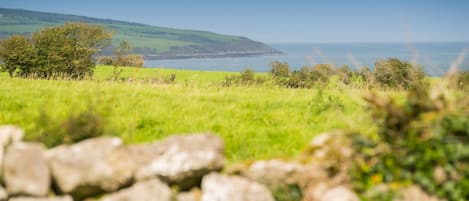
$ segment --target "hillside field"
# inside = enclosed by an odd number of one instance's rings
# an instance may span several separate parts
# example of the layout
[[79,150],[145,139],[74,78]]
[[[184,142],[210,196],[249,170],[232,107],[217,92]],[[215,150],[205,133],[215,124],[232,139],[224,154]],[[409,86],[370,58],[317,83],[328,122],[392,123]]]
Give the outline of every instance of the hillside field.
[[[136,53],[141,54],[148,58],[159,58],[198,57],[202,56],[221,57],[228,55],[233,56],[273,54],[278,54],[280,52],[263,43],[249,39],[245,37],[219,34],[206,31],[176,29],[122,21],[107,19],[100,19],[83,16],[60,14],[14,9],[0,8],[0,38],[4,38],[14,34],[30,35],[34,32],[46,27],[58,26],[68,22],[83,22],[104,27],[107,30],[113,32],[113,47],[118,46],[121,41],[126,41],[130,43]],[[105,50],[104,54],[111,54],[111,47]]]
[[[228,72],[192,71],[155,68],[156,69],[123,67],[120,76],[125,78],[121,82],[105,81],[115,72],[112,66],[98,66],[93,79],[80,81],[56,80],[38,80],[11,78],[5,73],[0,73],[0,124],[15,124],[26,129],[26,138],[32,139],[44,125],[58,125],[69,116],[89,109],[97,112],[103,117],[106,134],[120,136],[128,143],[138,143],[150,141],[174,134],[187,133],[211,132],[222,136],[226,144],[226,154],[231,162],[275,157],[288,158],[295,156],[314,136],[322,132],[338,129],[351,129],[365,134],[372,133],[375,129],[371,124],[371,118],[361,97],[369,90],[338,85],[333,83],[326,87],[307,89],[290,89],[268,85],[224,87],[221,83],[226,75],[237,74]],[[175,83],[168,84],[141,81],[141,79],[166,78],[171,74],[176,74]],[[382,92],[394,94],[398,92]],[[47,122],[43,123],[45,115]]]

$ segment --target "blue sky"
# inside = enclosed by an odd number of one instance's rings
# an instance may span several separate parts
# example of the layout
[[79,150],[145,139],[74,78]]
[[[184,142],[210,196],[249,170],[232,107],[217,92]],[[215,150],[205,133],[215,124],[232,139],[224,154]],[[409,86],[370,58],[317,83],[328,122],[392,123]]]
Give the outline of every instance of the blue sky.
[[469,41],[469,0],[322,0],[277,0],[239,0],[235,1],[211,0],[173,0],[169,1],[149,0],[134,0],[128,1],[106,0],[0,0],[0,7],[14,8],[90,16],[94,17],[115,19],[176,28],[205,30],[220,33],[245,36],[253,39],[271,43],[282,42],[405,42],[410,40],[414,42],[421,41]]

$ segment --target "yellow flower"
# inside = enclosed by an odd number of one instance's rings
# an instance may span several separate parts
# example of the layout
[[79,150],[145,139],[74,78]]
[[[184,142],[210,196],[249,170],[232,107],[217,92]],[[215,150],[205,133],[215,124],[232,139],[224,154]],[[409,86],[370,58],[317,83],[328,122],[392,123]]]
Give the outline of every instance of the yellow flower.
[[381,174],[375,174],[371,176],[371,181],[373,184],[377,184],[382,183],[383,179],[383,178]]

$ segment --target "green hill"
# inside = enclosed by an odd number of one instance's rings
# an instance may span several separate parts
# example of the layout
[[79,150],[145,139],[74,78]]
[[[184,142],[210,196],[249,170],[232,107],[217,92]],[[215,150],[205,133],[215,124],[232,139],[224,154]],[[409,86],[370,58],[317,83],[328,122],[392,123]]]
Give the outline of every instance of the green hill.
[[[50,13],[32,11],[13,9],[0,8],[0,38],[6,37],[12,34],[24,34],[28,35],[37,30],[43,27],[60,25],[66,22],[84,22],[92,24],[104,26],[106,29],[114,31],[113,40],[114,45],[118,44],[120,41],[125,40],[131,43],[136,53],[143,54],[148,59],[183,58],[206,57],[226,57],[247,56],[271,54],[282,53],[260,42],[254,41],[244,37],[237,36],[223,35],[205,31],[185,30],[168,28],[108,19],[100,19],[81,16]],[[110,49],[105,52],[109,53]]]

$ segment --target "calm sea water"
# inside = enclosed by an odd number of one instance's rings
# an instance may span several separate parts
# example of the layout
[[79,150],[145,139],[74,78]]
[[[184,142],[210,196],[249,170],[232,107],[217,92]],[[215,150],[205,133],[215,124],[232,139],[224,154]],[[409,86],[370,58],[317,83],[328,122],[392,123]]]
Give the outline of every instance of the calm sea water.
[[[376,59],[393,57],[409,61],[415,61],[424,66],[425,71],[432,75],[441,75],[445,73],[451,64],[465,48],[469,48],[469,42],[454,42],[452,43],[418,43],[409,45],[402,43],[337,43],[325,44],[306,43],[284,44],[271,44],[271,46],[287,54],[284,55],[263,56],[236,58],[218,58],[196,59],[162,60],[149,60],[145,62],[145,66],[150,67],[159,67],[180,69],[201,70],[232,71],[238,72],[244,70],[247,66],[258,72],[265,72],[270,70],[269,65],[271,61],[277,60],[289,63],[293,69],[298,69],[305,65],[313,65],[319,63],[331,63],[340,66],[346,64],[355,69],[359,66],[365,65],[373,68]],[[460,68],[469,69],[469,59],[465,59]]]

